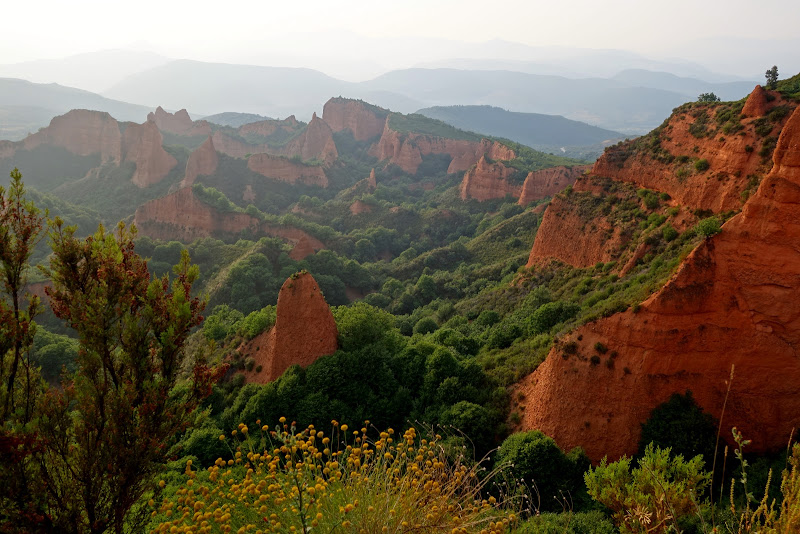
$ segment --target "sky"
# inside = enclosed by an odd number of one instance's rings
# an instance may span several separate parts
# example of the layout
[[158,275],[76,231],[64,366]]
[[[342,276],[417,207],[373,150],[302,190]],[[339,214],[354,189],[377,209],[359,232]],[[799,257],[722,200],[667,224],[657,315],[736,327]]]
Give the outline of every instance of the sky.
[[[721,58],[739,50],[754,57],[739,63],[729,58],[726,64],[706,65],[713,70],[729,72],[739,67],[744,75],[773,57],[780,57],[790,70],[800,67],[785,50],[778,54],[781,40],[797,42],[797,27],[800,22],[800,3],[795,0],[683,0],[657,1],[629,0],[565,0],[561,2],[512,0],[405,0],[401,2],[341,0],[269,1],[140,0],[125,3],[93,0],[32,0],[4,3],[4,26],[0,36],[0,65],[114,48],[146,49],[170,57],[214,61],[263,63],[276,55],[290,56],[336,53],[380,62],[381,42],[401,57],[404,40],[439,39],[477,43],[497,39],[537,46],[562,46],[629,50],[655,57],[677,57],[724,64]],[[360,36],[371,38],[367,47]]]

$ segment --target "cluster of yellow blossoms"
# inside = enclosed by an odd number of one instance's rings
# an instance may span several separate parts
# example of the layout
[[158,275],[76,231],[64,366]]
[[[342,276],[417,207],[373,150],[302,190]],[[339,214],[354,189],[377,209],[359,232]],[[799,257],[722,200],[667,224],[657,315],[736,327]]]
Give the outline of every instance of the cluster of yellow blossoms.
[[399,439],[391,429],[380,433],[377,440],[368,439],[369,420],[360,430],[349,431],[348,426],[333,421],[330,437],[310,426],[301,431],[281,417],[281,424],[273,430],[263,426],[258,437],[252,436],[247,426],[240,424],[230,440],[223,435],[219,438],[233,444],[231,460],[218,459],[208,470],[193,470],[191,461],[187,462],[184,481],[180,487],[167,486],[162,503],[151,502],[155,533],[248,533],[337,532],[374,533],[430,532],[498,534],[509,530],[517,522],[517,517],[493,498],[481,499],[481,491],[488,478],[478,476],[480,464],[468,467],[459,461],[447,461],[438,435],[429,440],[420,438],[414,428],[409,428]]

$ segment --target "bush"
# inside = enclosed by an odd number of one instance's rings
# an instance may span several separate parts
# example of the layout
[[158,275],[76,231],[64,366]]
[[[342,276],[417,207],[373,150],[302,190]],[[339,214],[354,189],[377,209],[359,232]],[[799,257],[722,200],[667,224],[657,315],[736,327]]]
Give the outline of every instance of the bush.
[[438,325],[436,323],[432,318],[428,317],[424,317],[418,321],[415,325],[413,329],[413,333],[418,334],[426,334],[434,332],[438,329]]
[[553,439],[538,431],[529,431],[514,434],[505,439],[498,450],[496,461],[497,465],[508,465],[515,479],[520,480],[533,491],[533,503],[541,512],[552,511],[563,511],[562,500],[571,498],[577,511],[590,504],[583,481],[583,474],[591,463],[581,449],[577,448],[566,454],[559,448]]
[[703,158],[701,158],[696,161],[694,165],[696,170],[699,172],[703,172],[709,169],[710,165],[707,159]]
[[687,458],[700,454],[709,464],[713,461],[717,429],[717,424],[712,416],[705,413],[696,403],[690,390],[682,395],[677,393],[672,395],[669,400],[661,404],[652,411],[647,421],[643,423],[639,445],[639,456],[643,455],[648,445],[652,444],[663,449],[670,448],[674,454],[681,455]]
[[703,470],[704,462],[699,455],[687,461],[680,455],[671,456],[669,448],[661,449],[648,445],[643,456],[637,463],[638,467],[631,469],[631,460],[626,457],[608,465],[604,458],[599,465],[585,474],[585,480],[589,495],[612,511],[614,520],[622,533],[648,532],[648,525],[663,525],[663,532],[669,531],[680,518],[694,513],[697,509],[699,496],[710,481],[710,475]]
[[529,334],[537,334],[549,332],[551,328],[557,324],[573,318],[580,309],[578,305],[561,301],[545,303],[535,311],[528,320]]
[[483,310],[479,315],[475,321],[478,325],[483,326],[492,326],[500,321],[500,315],[496,311],[492,310]]
[[662,229],[662,236],[666,242],[671,242],[679,235],[676,229],[672,225],[668,224]]
[[719,219],[714,216],[702,220],[695,225],[695,230],[697,234],[703,237],[709,237],[721,232],[721,225]]

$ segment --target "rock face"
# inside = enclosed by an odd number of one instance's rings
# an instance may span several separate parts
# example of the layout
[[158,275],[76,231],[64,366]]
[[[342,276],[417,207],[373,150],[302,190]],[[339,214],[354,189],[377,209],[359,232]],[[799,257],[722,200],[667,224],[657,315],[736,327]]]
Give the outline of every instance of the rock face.
[[349,206],[349,210],[352,215],[358,215],[364,213],[368,213],[372,212],[372,207],[360,200],[356,200]]
[[248,144],[233,138],[219,131],[213,133],[212,140],[216,150],[219,152],[235,158],[243,158],[247,155],[267,151],[266,147]]
[[180,185],[183,187],[191,186],[199,175],[211,175],[216,171],[219,159],[211,135],[205,142],[188,157],[186,168],[185,175]]
[[192,121],[186,109],[182,109],[174,114],[167,112],[159,106],[155,111],[148,114],[147,120],[155,123],[160,131],[171,133],[184,136],[198,136],[202,135],[206,136],[211,134],[211,127],[207,121]]
[[500,143],[486,139],[475,141],[450,139],[412,133],[402,134],[390,128],[387,120],[380,141],[370,150],[370,154],[391,164],[395,164],[409,174],[416,174],[423,155],[434,154],[448,154],[452,159],[446,172],[453,173],[467,170],[474,165],[485,155],[493,160],[511,160],[517,156],[512,149]]
[[481,201],[498,198],[503,198],[507,196],[519,197],[522,187],[509,181],[517,169],[506,166],[499,162],[490,162],[482,155],[476,165],[465,172],[460,189],[461,200],[475,199]]
[[304,161],[315,159],[327,165],[331,165],[338,157],[338,152],[332,134],[333,132],[329,125],[327,124],[314,113],[312,119],[303,133],[288,144],[281,153],[290,156],[299,156]]
[[204,237],[238,234],[245,229],[257,230],[259,222],[258,218],[242,213],[221,213],[195,196],[190,186],[179,190],[165,197],[153,200],[142,205],[135,212],[134,221],[140,232],[153,238],[167,240],[175,239],[187,242]]
[[122,155],[122,136],[118,122],[105,112],[93,111],[80,109],[70,111],[63,115],[53,118],[49,126],[27,137],[21,144],[23,149],[29,150],[44,144],[62,147],[73,154],[85,156],[99,153],[103,162],[111,161],[120,163]]
[[569,185],[573,185],[577,179],[592,167],[588,165],[583,165],[579,166],[568,167],[560,166],[532,172],[528,174],[523,185],[518,203],[522,206],[554,195],[562,190]]
[[304,235],[297,242],[289,254],[290,258],[296,261],[300,261],[305,258],[313,254],[324,247],[321,246],[315,248],[315,245],[321,245],[321,242],[309,236]]
[[255,357],[256,364],[261,366],[262,370],[250,377],[251,381],[264,383],[277,379],[292,365],[309,366],[322,356],[334,353],[338,348],[338,331],[332,314],[314,278],[308,272],[301,272],[287,279],[279,292],[276,315],[276,323],[268,333],[261,335],[258,341],[260,345]]
[[[642,141],[633,141],[608,149],[594,165],[591,173],[635,184],[639,187],[651,189],[669,194],[677,203],[698,210],[709,210],[715,213],[741,209],[741,193],[746,187],[751,176],[761,177],[765,174],[762,158],[758,154],[759,148],[765,144],[767,136],[756,133],[757,117],[743,118],[739,132],[694,135],[692,131],[705,114],[708,127],[716,127],[714,103],[703,106],[683,107],[670,117],[666,124],[657,130],[657,140],[661,150],[677,158],[673,161],[654,156],[646,149],[631,150]],[[693,162],[704,158],[709,165],[706,171],[697,171]],[[788,115],[773,125],[771,135],[777,136]],[[782,104],[793,109],[796,104],[776,98],[772,105]],[[760,101],[760,92],[757,88],[748,100]],[[750,109],[764,109],[754,103]],[[679,164],[678,155],[687,160]]]
[[[784,448],[791,430],[800,426],[800,310],[796,303],[796,291],[800,284],[800,178],[800,111],[795,110],[783,129],[773,155],[773,168],[743,210],[724,225],[722,232],[706,240],[688,256],[670,281],[641,305],[636,314],[630,310],[582,326],[556,345],[544,363],[518,385],[528,399],[522,427],[538,429],[554,437],[563,449],[581,445],[595,462],[607,454],[611,460],[636,451],[641,425],[653,409],[676,392],[692,391],[701,408],[720,419],[732,366],[736,367],[722,424],[724,438],[729,436],[733,425],[752,441],[751,452]],[[598,342],[617,354],[611,365],[593,365],[588,357]]]
[[340,132],[344,130],[350,130],[357,141],[366,141],[382,134],[388,111],[365,103],[361,101],[341,98],[331,98],[323,107],[323,120],[331,127],[334,132]]
[[768,98],[768,92],[760,85],[756,85],[756,86],[748,98],[742,110],[742,115],[749,117],[760,117],[766,114],[771,107]]
[[270,119],[243,125],[239,128],[239,133],[243,135],[250,135],[250,134],[267,137],[279,130],[283,130],[287,132],[292,132],[302,127],[293,114],[286,119],[282,120],[274,120]]
[[253,171],[267,177],[283,181],[289,183],[296,183],[300,182],[310,185],[316,185],[322,187],[327,187],[328,180],[323,168],[320,166],[308,165],[296,162],[284,157],[263,153],[259,154],[253,154],[248,160],[248,168]]
[[165,151],[162,145],[163,138],[155,123],[150,120],[141,125],[135,124],[129,124],[126,128],[122,138],[122,150],[125,161],[133,161],[136,165],[136,169],[132,177],[132,182],[140,188],[148,187],[161,181],[177,164],[177,160],[171,155]]

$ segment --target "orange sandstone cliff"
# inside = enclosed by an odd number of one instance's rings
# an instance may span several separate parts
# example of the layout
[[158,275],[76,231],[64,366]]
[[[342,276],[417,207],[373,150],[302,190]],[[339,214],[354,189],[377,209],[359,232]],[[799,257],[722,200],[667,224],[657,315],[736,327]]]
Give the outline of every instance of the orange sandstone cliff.
[[216,170],[218,165],[219,159],[212,137],[210,135],[207,140],[188,157],[184,178],[181,183],[181,187],[191,186],[199,175],[212,175]]
[[465,172],[460,189],[461,200],[475,199],[481,201],[498,198],[503,198],[508,195],[518,198],[522,189],[520,185],[512,183],[511,179],[517,170],[506,166],[499,162],[490,162],[482,155],[476,165]]
[[175,239],[187,242],[204,237],[236,234],[246,229],[257,230],[259,222],[258,218],[242,213],[221,213],[195,196],[191,187],[186,187],[164,197],[147,202],[135,211],[134,222],[141,233],[156,239],[170,240]]
[[186,109],[182,109],[174,114],[167,112],[159,106],[155,111],[147,114],[147,120],[155,123],[160,131],[185,136],[206,136],[211,134],[211,128],[208,122],[204,120],[194,122],[190,117]]
[[162,145],[162,135],[154,122],[148,120],[143,124],[128,124],[122,138],[122,149],[125,161],[133,161],[137,166],[131,179],[134,184],[141,188],[147,187],[157,183],[164,179],[167,175],[177,164],[177,160],[171,155],[165,151]]
[[65,114],[52,119],[49,126],[30,136],[15,145],[26,150],[30,150],[41,145],[59,146],[74,154],[83,156],[100,153],[102,161],[112,161],[120,163],[122,155],[122,135],[117,121],[107,113],[103,112],[79,109],[70,111]]
[[257,366],[261,366],[261,371],[254,372],[247,378],[252,382],[264,383],[277,379],[292,365],[309,366],[322,356],[334,353],[338,348],[338,331],[332,314],[314,278],[308,272],[301,272],[287,279],[279,292],[275,324],[270,330],[259,335],[248,343],[243,351],[253,354]]
[[289,143],[281,153],[288,156],[299,156],[303,161],[315,159],[329,166],[338,158],[338,152],[333,137],[331,127],[327,124],[314,113],[311,120],[302,134]]
[[[758,85],[745,103],[741,113],[732,102],[730,106],[733,119],[728,128],[716,121],[725,108],[715,104],[690,104],[682,106],[661,126],[643,138],[610,148],[593,166],[593,173],[669,194],[677,203],[699,210],[709,210],[716,213],[742,208],[741,194],[751,178],[765,175],[764,159],[759,155],[760,149],[779,133],[790,113],[776,121],[760,120],[760,116],[747,116],[740,119],[744,109],[758,109],[759,114],[779,104],[791,110],[796,104],[783,100],[778,93],[772,93],[774,100],[770,106],[764,106],[765,91]],[[694,164],[701,159],[708,162],[708,170],[698,170]],[[759,126],[767,128],[767,133],[759,132]]]
[[323,107],[323,120],[336,132],[347,130],[351,131],[355,140],[360,141],[366,141],[382,134],[388,111],[366,103],[362,101],[342,98],[331,98]]
[[248,162],[248,168],[253,171],[267,177],[290,183],[295,183],[299,182],[322,187],[327,187],[328,183],[327,177],[322,166],[304,164],[299,162],[296,162],[285,157],[277,156],[264,153],[250,155]]
[[422,156],[430,154],[448,154],[452,159],[446,172],[451,173],[464,171],[476,164],[484,155],[493,160],[510,160],[516,157],[515,152],[510,148],[498,142],[485,139],[477,141],[450,139],[421,134],[409,133],[401,133],[391,129],[387,119],[382,135],[378,143],[370,149],[370,154],[379,159],[398,166],[409,174],[415,174],[422,161]]
[[[555,438],[563,449],[581,445],[594,462],[607,455],[612,459],[636,452],[641,426],[654,408],[675,393],[691,389],[700,407],[720,419],[732,366],[735,370],[723,419],[723,439],[734,425],[752,442],[752,452],[784,448],[792,430],[800,426],[800,311],[795,298],[800,282],[800,142],[800,111],[794,110],[782,130],[773,154],[773,167],[738,215],[726,222],[721,233],[707,239],[690,254],[667,284],[638,307],[585,325],[558,341],[543,364],[516,386],[527,398],[522,427],[539,429]],[[598,342],[615,355],[611,364],[594,365],[590,359]],[[723,200],[715,203],[710,195],[686,195],[698,204],[725,207],[725,184],[720,184]],[[730,153],[727,159],[749,165],[746,156]],[[632,168],[622,166],[617,175],[630,179]]]
[[590,170],[591,165],[581,165],[570,167],[561,166],[530,172],[526,178],[518,202],[520,205],[525,206],[530,203],[536,201],[552,196],[561,191],[566,187],[574,184],[578,177]]

